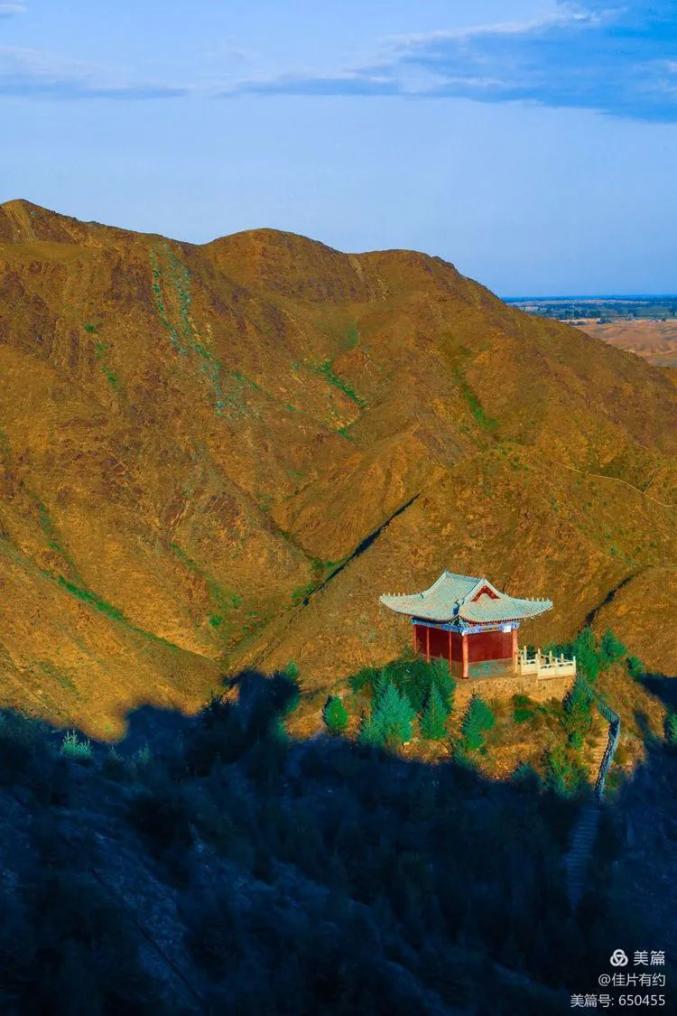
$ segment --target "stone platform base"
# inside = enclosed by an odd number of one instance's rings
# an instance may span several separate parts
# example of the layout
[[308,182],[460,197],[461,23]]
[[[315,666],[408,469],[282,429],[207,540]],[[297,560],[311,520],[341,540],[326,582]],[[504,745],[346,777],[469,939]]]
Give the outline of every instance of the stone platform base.
[[509,698],[516,694],[523,694],[536,701],[543,702],[552,698],[563,699],[573,686],[575,680],[575,676],[559,676],[547,678],[540,678],[533,676],[508,675],[504,676],[468,678],[456,680],[456,694],[455,699],[457,704],[464,703],[474,694],[488,700],[494,698]]

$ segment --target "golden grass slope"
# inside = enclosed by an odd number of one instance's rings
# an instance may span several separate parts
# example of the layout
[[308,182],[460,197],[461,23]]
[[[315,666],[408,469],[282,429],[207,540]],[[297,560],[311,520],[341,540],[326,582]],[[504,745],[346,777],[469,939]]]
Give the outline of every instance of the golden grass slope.
[[514,594],[553,596],[556,608],[524,634],[532,640],[570,635],[591,615],[605,622],[611,609],[627,620],[620,634],[658,670],[669,672],[677,662],[663,632],[673,604],[654,610],[652,576],[674,574],[674,387],[658,369],[566,326],[521,315],[440,259],[405,250],[347,256],[303,237],[263,230],[226,237],[201,247],[69,219],[21,201],[0,206],[0,649],[6,702],[29,706],[60,723],[79,722],[92,730],[118,732],[125,708],[166,695],[192,709],[226,671],[250,662],[268,668],[296,659],[306,684],[324,687],[362,663],[387,660],[408,641],[408,627],[378,609],[379,593],[426,586],[444,568],[486,574]]

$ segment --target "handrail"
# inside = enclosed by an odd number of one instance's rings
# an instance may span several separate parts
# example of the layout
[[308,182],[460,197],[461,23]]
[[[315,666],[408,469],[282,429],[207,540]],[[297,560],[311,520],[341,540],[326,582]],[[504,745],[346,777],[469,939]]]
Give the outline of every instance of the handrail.
[[584,687],[595,701],[598,711],[609,724],[607,745],[599,768],[595,784],[595,797],[599,800],[603,798],[606,777],[614,756],[620,738],[621,722],[620,716],[608,705],[597,691],[589,683],[580,673],[578,677]]
[[576,656],[566,657],[563,653],[556,655],[552,652],[544,653],[538,648],[531,657],[528,653],[526,646],[519,649],[517,660],[517,666],[519,673],[527,675],[535,675],[539,678],[548,678],[556,676],[573,676],[576,672]]

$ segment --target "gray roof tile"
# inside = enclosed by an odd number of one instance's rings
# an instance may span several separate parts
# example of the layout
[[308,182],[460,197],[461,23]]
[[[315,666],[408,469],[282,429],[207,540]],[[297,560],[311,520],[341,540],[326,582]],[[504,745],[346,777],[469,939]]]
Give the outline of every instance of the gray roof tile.
[[[515,598],[499,591],[485,578],[459,575],[445,570],[432,586],[420,593],[397,595],[382,595],[379,602],[396,612],[428,620],[444,622],[463,620],[469,623],[493,623],[536,616],[552,608],[552,601],[546,599],[536,600]],[[486,586],[494,596],[484,592],[473,603],[473,598]]]

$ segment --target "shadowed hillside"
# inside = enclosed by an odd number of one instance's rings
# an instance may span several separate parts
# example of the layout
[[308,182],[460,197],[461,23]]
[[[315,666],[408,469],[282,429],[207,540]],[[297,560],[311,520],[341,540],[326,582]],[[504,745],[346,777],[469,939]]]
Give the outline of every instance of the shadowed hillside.
[[567,897],[564,858],[589,791],[561,798],[531,772],[501,783],[484,780],[471,766],[448,762],[435,768],[333,736],[298,742],[285,736],[281,722],[294,706],[295,688],[282,674],[268,680],[251,672],[238,677],[238,703],[216,699],[195,718],[149,707],[131,714],[128,735],[116,751],[11,714],[0,714],[0,860],[2,867],[0,946],[0,1007],[3,1013],[247,1014],[425,1014],[431,1016],[553,1016],[570,1008],[570,994],[593,991],[614,947],[666,949],[668,980],[672,977],[673,852],[668,849],[672,817],[665,812],[677,755],[656,741],[645,767],[603,811],[580,906],[573,910]]
[[292,659],[322,688],[364,665],[379,664],[398,655],[409,636],[407,625],[377,608],[378,593],[423,589],[445,568],[489,577],[512,594],[553,597],[556,608],[524,632],[530,641],[569,639],[585,621],[612,627],[657,672],[672,673],[677,661],[669,624],[674,600],[674,388],[658,369],[571,328],[514,311],[442,260],[402,250],[348,256],[298,236],[263,229],[197,246],[74,220],[18,200],[0,207],[0,656],[3,701],[110,738],[121,733],[125,709],[143,703],[197,708],[222,671],[250,663],[269,670]]

